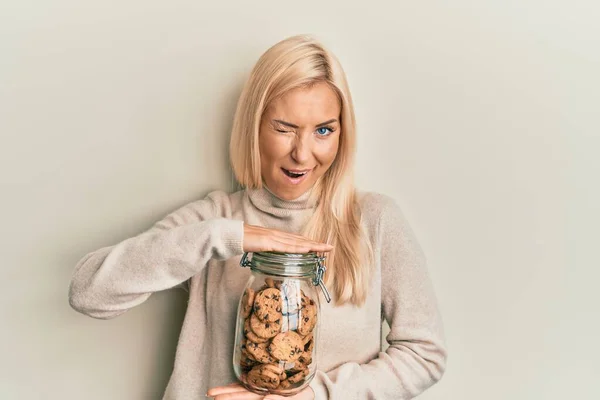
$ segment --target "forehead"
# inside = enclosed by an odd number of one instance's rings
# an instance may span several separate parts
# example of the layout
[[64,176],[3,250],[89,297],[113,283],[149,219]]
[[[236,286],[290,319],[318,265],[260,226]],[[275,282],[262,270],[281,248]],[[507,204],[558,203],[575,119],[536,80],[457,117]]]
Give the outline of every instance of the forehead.
[[315,125],[331,119],[338,118],[341,110],[339,98],[336,93],[327,83],[321,82],[306,88],[297,88],[289,91],[279,98],[275,99],[270,105],[267,111],[268,117],[272,119],[280,119],[300,126],[305,125]]

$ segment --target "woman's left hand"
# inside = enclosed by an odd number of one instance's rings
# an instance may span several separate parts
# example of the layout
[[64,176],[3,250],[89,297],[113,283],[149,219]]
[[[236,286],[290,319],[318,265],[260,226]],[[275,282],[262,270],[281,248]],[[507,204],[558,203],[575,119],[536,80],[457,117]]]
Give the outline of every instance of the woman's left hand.
[[294,396],[288,397],[280,396],[271,394],[264,397],[249,391],[240,384],[236,383],[230,385],[212,388],[207,392],[207,397],[211,397],[215,400],[289,400],[314,400],[314,393],[309,386]]

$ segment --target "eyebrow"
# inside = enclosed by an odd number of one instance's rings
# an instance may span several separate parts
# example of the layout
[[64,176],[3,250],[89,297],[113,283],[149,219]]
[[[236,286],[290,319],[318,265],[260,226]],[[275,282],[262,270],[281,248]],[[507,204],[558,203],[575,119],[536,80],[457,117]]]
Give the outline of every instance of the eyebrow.
[[[285,121],[274,119],[273,121],[280,124],[288,127],[296,129],[300,127],[296,125]],[[337,119],[332,119],[327,121],[326,121],[316,125],[317,128],[336,122],[337,122]]]

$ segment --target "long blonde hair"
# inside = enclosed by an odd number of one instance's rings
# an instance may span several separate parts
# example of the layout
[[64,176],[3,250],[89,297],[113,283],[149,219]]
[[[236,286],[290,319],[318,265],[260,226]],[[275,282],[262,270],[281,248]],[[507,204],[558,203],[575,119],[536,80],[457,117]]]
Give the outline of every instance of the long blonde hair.
[[338,95],[341,105],[340,123],[341,127],[339,148],[336,158],[330,168],[315,185],[312,195],[317,196],[319,200],[316,210],[301,233],[311,239],[332,244],[335,249],[327,255],[327,270],[325,282],[334,295],[337,304],[351,303],[357,305],[363,305],[366,299],[374,269],[373,252],[367,233],[360,227],[361,214],[353,179],[353,171],[356,140],[356,126],[353,104],[345,74],[337,58],[320,43],[310,36],[300,35],[285,39],[272,46],[260,57],[244,87],[238,103],[233,125],[230,143],[230,161],[235,178],[243,188],[263,188],[258,140],[261,119],[268,105],[275,99],[292,89],[309,86],[319,82],[326,82]]

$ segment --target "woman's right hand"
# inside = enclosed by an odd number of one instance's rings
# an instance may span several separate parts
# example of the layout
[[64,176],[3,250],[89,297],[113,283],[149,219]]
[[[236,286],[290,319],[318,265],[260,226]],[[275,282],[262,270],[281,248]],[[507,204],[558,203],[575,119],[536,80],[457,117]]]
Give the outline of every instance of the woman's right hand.
[[253,225],[244,224],[243,252],[273,251],[277,252],[294,253],[323,252],[327,252],[333,250],[333,245],[316,242],[303,236],[277,230]]

